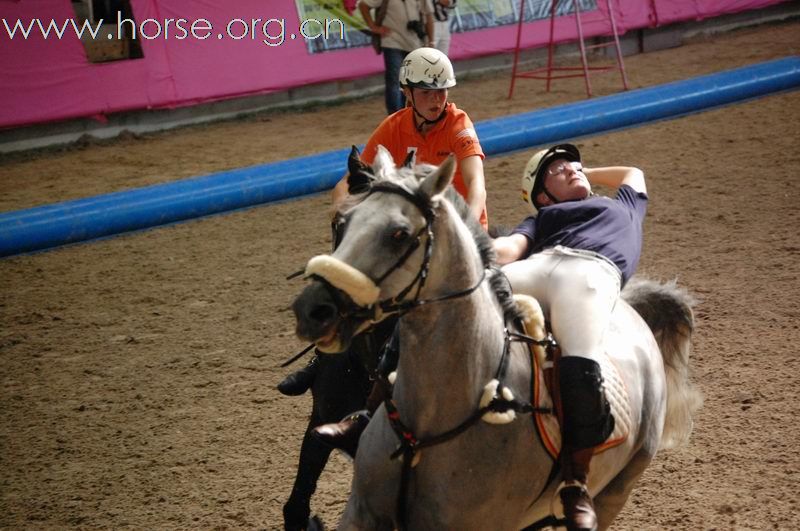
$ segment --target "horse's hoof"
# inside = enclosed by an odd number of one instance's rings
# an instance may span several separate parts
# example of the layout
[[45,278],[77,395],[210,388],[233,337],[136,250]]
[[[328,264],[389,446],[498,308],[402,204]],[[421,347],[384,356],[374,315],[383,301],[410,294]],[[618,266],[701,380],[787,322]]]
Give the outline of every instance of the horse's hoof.
[[307,531],[324,531],[325,529],[324,525],[320,518],[316,515],[309,519]]

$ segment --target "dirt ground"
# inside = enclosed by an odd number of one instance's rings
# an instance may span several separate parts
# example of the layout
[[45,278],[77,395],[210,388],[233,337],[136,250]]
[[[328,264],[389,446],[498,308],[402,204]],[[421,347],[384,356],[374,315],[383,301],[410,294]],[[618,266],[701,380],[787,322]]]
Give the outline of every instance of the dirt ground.
[[[322,195],[0,261],[0,527],[6,529],[276,529],[281,527],[281,507],[289,492],[311,399],[282,397],[274,388],[286,372],[276,366],[303,346],[293,335],[293,317],[286,309],[303,284],[283,278],[328,247],[327,197]],[[692,370],[705,398],[689,447],[658,454],[613,528],[628,530],[796,529],[800,499],[800,362],[797,355],[800,282],[800,215],[797,210],[800,125],[800,92],[795,91],[678,119],[579,140],[587,165],[628,164],[644,168],[651,198],[640,274],[659,279],[675,278],[699,298]],[[299,112],[269,113],[243,120],[7,158],[0,164],[0,212],[303,155],[363,142],[382,116],[382,98],[376,96],[360,102]],[[800,22],[788,22],[698,39],[681,47],[625,59],[633,87],[643,87],[795,54],[800,50]],[[460,82],[450,95],[476,121],[582,99],[583,87],[579,80],[561,80],[549,95],[537,81],[523,80],[513,101],[507,101],[508,74]],[[526,213],[516,188],[529,151],[486,160],[490,221],[512,226]],[[344,506],[351,475],[349,463],[336,455],[323,476],[312,508],[332,524]],[[606,74],[594,78],[598,94],[616,92],[619,79]]]

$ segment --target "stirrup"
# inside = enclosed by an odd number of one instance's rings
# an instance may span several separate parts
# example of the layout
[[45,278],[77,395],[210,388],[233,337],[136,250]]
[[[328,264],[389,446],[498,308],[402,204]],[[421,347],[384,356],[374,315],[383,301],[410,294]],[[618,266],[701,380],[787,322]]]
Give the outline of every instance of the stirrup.
[[370,422],[372,415],[368,409],[362,409],[351,413],[342,418],[339,422],[350,420],[357,421],[363,418]]

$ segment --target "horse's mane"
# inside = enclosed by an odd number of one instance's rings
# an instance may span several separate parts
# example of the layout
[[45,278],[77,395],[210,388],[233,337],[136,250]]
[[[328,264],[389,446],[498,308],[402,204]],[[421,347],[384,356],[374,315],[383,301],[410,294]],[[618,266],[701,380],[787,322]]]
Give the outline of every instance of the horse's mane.
[[[511,287],[505,275],[500,272],[496,262],[496,255],[492,242],[492,237],[484,230],[479,221],[472,213],[465,199],[451,184],[445,191],[444,196],[452,205],[470,232],[476,245],[484,267],[494,271],[489,280],[491,288],[500,304],[506,319],[514,319],[520,317],[521,313],[517,306],[514,302]],[[417,183],[437,168],[434,166],[423,164],[416,167],[414,172]],[[413,189],[419,195],[418,186]]]

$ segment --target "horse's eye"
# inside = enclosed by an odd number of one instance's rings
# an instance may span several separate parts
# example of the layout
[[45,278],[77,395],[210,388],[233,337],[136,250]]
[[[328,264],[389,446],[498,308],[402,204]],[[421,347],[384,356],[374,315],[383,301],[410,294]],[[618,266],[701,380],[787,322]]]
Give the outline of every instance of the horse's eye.
[[410,235],[408,231],[404,229],[396,229],[392,234],[392,239],[396,242],[402,242],[408,239]]

